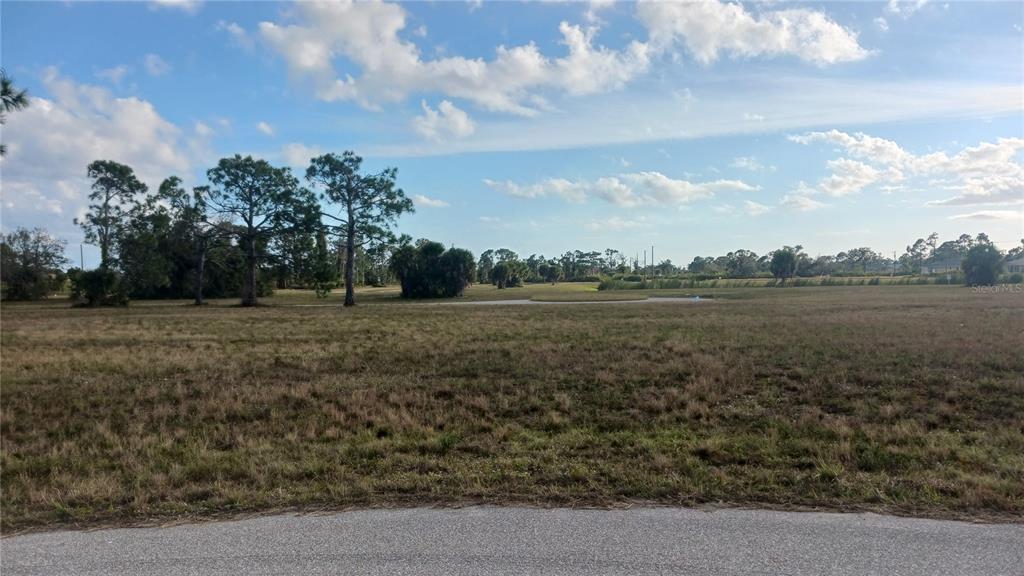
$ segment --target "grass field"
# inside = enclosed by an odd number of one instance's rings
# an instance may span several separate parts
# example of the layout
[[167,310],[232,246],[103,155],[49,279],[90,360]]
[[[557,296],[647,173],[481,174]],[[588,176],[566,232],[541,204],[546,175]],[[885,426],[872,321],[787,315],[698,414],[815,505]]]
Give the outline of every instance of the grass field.
[[[704,290],[713,302],[583,306],[427,306],[403,304],[390,289],[367,290],[356,309],[310,306],[325,303],[306,293],[280,293],[255,310],[239,308],[226,301],[199,308],[173,302],[136,303],[124,310],[71,309],[61,302],[3,306],[0,399],[0,501],[3,532],[61,525],[128,524],[284,509],[474,502],[605,506],[634,502],[868,509],[902,514],[1020,521],[1024,513],[1024,302],[1022,293],[981,294],[959,286],[867,286],[817,288]],[[475,286],[466,299],[598,299],[595,285],[562,285],[501,290]],[[632,291],[624,299],[654,293]]]

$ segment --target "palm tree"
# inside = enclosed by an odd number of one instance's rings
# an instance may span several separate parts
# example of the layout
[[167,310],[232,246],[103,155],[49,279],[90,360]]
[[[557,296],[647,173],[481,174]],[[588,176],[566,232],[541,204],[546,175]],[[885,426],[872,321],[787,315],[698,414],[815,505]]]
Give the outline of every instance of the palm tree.
[[[24,109],[29,105],[29,101],[26,90],[18,90],[14,87],[13,80],[7,76],[6,71],[0,68],[0,124],[4,124],[6,113],[13,111]],[[0,143],[0,157],[6,154],[6,146]]]

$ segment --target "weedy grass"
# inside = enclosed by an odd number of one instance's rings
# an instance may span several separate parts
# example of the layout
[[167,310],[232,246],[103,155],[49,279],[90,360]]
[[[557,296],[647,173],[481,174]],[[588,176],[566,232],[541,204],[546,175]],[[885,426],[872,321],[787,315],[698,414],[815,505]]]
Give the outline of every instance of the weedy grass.
[[[1024,505],[1024,297],[1017,293],[981,294],[955,286],[703,290],[716,301],[705,304],[650,303],[627,306],[400,306],[393,290],[362,294],[364,304],[351,309],[287,305],[319,302],[308,295],[280,293],[255,310],[225,302],[197,308],[179,303],[135,303],[127,309],[74,309],[55,304],[2,307],[0,370],[0,501],[3,532],[45,527],[126,524],[276,510],[412,504],[478,503],[601,506],[633,502],[867,509],[901,514],[1020,521]],[[469,299],[564,297],[564,292],[595,293],[593,285],[569,286],[558,295],[538,289],[471,289]],[[654,295],[685,295],[685,291],[639,292]]]

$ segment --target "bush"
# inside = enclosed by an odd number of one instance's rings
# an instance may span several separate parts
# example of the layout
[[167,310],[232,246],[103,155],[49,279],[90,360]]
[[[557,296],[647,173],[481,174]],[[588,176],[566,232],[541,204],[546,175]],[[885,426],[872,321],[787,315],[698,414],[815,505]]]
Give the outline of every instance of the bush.
[[121,274],[115,271],[107,269],[98,269],[87,271],[73,270],[69,275],[71,282],[71,297],[73,306],[126,306],[128,302],[128,297]]
[[1024,283],[1024,274],[1019,273],[1015,273],[1008,276],[1007,282],[1011,284],[1019,284]]
[[962,263],[965,284],[972,286],[983,285],[994,285],[1003,267],[1002,253],[993,245],[989,243],[982,243],[974,246],[969,249]]
[[465,288],[473,279],[476,267],[472,254],[466,250],[454,248],[445,251],[444,246],[436,242],[425,241],[417,247],[407,245],[396,250],[392,257],[390,266],[402,286],[402,298],[428,298],[461,296]]

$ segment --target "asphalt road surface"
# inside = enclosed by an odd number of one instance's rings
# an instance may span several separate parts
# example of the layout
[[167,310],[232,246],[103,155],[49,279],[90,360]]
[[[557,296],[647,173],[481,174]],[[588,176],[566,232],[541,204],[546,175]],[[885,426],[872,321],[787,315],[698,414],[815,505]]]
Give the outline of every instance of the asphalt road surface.
[[674,508],[648,508],[611,511],[476,507],[459,509],[414,509],[357,511],[323,515],[284,515],[168,527],[39,533],[6,538],[0,541],[0,572],[5,576],[49,574],[214,575],[436,575],[601,575],[622,574],[659,575],[879,575],[1024,576],[1024,524],[987,525],[860,514],[797,513],[741,510],[704,511]]

